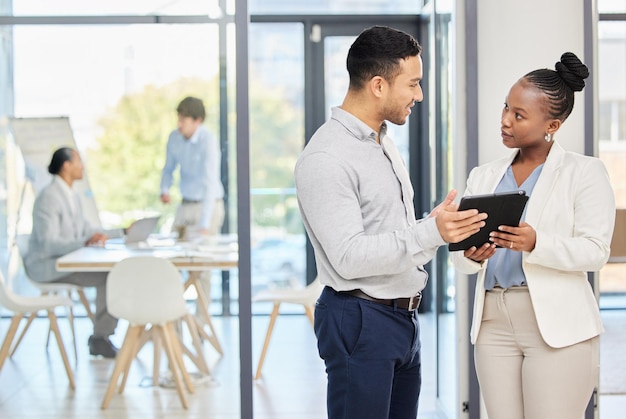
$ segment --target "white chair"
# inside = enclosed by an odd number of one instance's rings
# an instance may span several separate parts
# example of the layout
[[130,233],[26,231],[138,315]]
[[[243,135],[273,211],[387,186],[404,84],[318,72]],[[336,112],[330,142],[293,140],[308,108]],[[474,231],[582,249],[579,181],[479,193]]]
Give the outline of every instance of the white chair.
[[293,289],[287,289],[265,290],[259,292],[252,298],[253,302],[269,302],[273,303],[273,307],[263,347],[255,376],[255,380],[261,377],[263,365],[273,329],[279,312],[280,305],[283,303],[298,304],[303,306],[306,314],[312,325],[314,321],[314,306],[324,287],[317,278],[305,288]]
[[[124,341],[117,355],[113,372],[101,406],[102,409],[107,409],[119,379],[123,375],[119,388],[119,394],[123,392],[131,362],[137,353],[148,330],[152,338],[158,342],[155,347],[162,345],[166,353],[178,394],[184,408],[187,408],[187,400],[182,381],[191,394],[194,390],[182,358],[182,348],[173,324],[179,320],[186,320],[189,328],[195,327],[195,323],[190,320],[183,294],[183,282],[180,273],[170,261],[152,256],[140,256],[125,259],[117,263],[107,277],[107,301],[108,311],[114,316],[128,321],[129,325]],[[158,365],[155,365],[154,374],[158,373]],[[159,357],[155,353],[155,360]]]
[[20,322],[27,314],[31,314],[29,320],[36,316],[39,311],[46,310],[50,324],[50,331],[55,335],[71,388],[75,390],[75,384],[74,377],[61,336],[56,315],[54,311],[56,307],[69,307],[73,303],[70,299],[58,296],[43,296],[29,297],[17,295],[9,289],[5,282],[4,278],[0,272],[0,305],[14,313],[7,333],[0,349],[0,371],[6,359]]
[[[78,285],[61,283],[53,283],[39,282],[34,280],[25,274],[27,281],[43,295],[66,296],[71,300],[73,293],[77,295],[82,303],[89,318],[94,322],[94,315],[92,311],[88,300],[84,292],[84,288]],[[28,251],[28,242],[30,238],[30,234],[21,234],[16,237],[15,241],[21,261]],[[73,304],[67,307],[72,334],[75,359],[77,359],[77,348],[75,334],[74,317]],[[36,312],[28,318],[27,322],[15,344],[11,352],[10,357],[14,354],[30,325],[36,316]],[[46,348],[48,348],[50,338],[51,330],[49,330]]]

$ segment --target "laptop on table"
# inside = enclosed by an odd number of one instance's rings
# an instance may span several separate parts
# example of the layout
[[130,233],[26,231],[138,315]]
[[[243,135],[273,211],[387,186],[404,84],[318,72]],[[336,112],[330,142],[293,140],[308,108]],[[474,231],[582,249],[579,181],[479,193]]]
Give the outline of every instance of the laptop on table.
[[145,242],[154,230],[161,216],[153,216],[140,219],[135,221],[126,229],[126,235],[122,238],[114,238],[107,240],[106,245],[113,245],[117,246],[122,245],[135,245],[141,242]]

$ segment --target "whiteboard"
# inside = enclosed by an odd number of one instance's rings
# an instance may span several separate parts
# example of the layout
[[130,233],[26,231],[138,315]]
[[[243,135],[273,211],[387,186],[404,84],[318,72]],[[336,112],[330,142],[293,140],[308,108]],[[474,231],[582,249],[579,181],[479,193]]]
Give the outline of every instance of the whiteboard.
[[[41,117],[37,118],[10,118],[10,128],[16,144],[19,148],[23,157],[25,170],[24,176],[32,186],[35,196],[47,185],[51,182],[52,176],[47,169],[54,151],[61,147],[70,147],[77,150],[75,141],[68,117]],[[86,217],[93,226],[101,227],[96,203],[88,181],[87,171],[85,167],[84,178],[73,183],[73,188],[79,196]]]

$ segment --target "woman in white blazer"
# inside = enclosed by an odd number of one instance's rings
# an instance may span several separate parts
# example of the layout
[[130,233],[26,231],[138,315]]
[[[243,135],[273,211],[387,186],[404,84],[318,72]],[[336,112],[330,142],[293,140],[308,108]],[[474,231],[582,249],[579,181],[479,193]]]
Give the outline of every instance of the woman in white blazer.
[[96,288],[94,332],[88,341],[90,354],[112,358],[116,356],[117,350],[109,340],[109,336],[114,333],[118,320],[108,313],[106,302],[106,272],[89,272],[65,273],[56,271],[56,261],[59,257],[87,245],[102,245],[108,236],[91,226],[84,214],[78,196],[72,189],[73,182],[83,178],[83,166],[79,154],[71,148],[63,147],[54,152],[48,170],[53,176],[51,183],[38,194],[33,207],[33,224],[28,251],[24,258],[24,267],[30,278],[36,281],[69,283]]
[[614,196],[605,167],[599,159],[565,151],[553,138],[573,108],[575,91],[581,91],[589,70],[573,53],[564,53],[555,70],[541,69],[528,73],[513,85],[507,96],[501,119],[502,138],[504,145],[515,150],[510,156],[475,168],[470,172],[464,196],[524,189],[530,198],[518,227],[501,226],[482,247],[451,253],[452,262],[458,271],[468,274],[478,273],[471,333],[478,379],[490,419],[569,419],[582,417],[598,377],[598,336],[603,330],[597,303],[587,278],[587,272],[599,270],[608,260],[615,215]]

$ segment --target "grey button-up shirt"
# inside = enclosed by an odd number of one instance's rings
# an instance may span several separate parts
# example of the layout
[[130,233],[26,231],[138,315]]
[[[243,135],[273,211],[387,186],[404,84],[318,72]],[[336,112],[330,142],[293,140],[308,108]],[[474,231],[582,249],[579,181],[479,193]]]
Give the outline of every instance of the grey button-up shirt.
[[[421,266],[433,258],[438,247],[446,243],[438,232],[434,217],[416,221],[414,214],[407,215],[407,206],[403,200],[401,180],[394,171],[390,157],[399,156],[397,150],[386,150],[376,140],[376,132],[348,112],[337,107],[332,109],[331,118],[317,130],[297,161],[295,169],[295,179],[298,201],[304,224],[314,247],[319,280],[337,291],[359,289],[376,298],[397,298],[413,296],[425,286],[428,276]],[[388,148],[396,148],[383,127],[380,134],[382,143]]]

